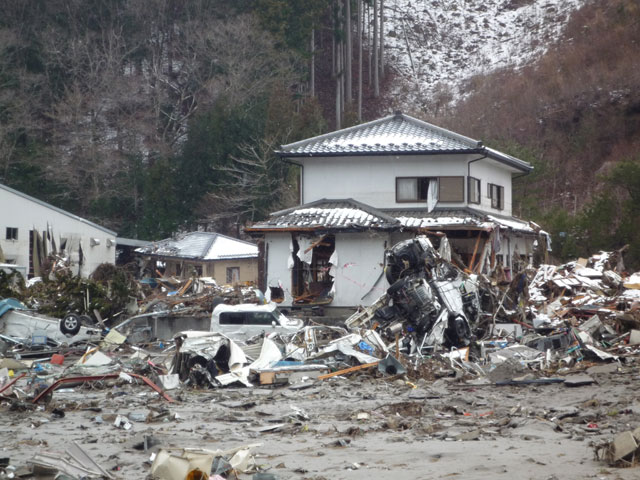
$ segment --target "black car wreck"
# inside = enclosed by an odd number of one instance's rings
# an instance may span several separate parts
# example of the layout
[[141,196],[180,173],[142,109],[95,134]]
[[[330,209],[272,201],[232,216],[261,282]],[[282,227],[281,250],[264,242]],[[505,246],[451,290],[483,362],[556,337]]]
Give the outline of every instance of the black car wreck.
[[426,354],[441,346],[448,349],[454,347],[458,348],[468,346],[473,338],[473,327],[477,321],[479,310],[479,302],[475,284],[451,263],[441,258],[426,236],[418,237],[400,242],[392,247],[386,254],[385,276],[390,285],[385,294],[370,307],[351,316],[346,322],[347,327],[354,328],[365,326],[372,327],[377,324],[377,329],[391,341],[399,335],[403,338],[403,347],[410,353]]

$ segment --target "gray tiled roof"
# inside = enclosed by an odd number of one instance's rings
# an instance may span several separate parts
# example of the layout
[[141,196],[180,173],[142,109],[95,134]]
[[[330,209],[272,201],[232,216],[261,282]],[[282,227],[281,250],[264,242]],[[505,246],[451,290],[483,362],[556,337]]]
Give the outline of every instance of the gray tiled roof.
[[269,219],[255,224],[251,227],[246,231],[290,229],[310,230],[323,228],[340,229],[357,229],[364,228],[385,229],[401,227],[398,220],[374,208],[351,199],[333,200],[322,199],[317,201],[289,209],[273,213]]
[[534,233],[535,229],[527,222],[515,218],[488,214],[471,208],[463,208],[451,209],[437,208],[430,212],[426,209],[377,209],[352,199],[336,200],[323,199],[314,202],[278,212],[273,213],[270,218],[245,229],[247,232],[284,231],[290,230],[297,231],[326,229],[337,230],[369,229],[390,230],[414,229],[425,228],[451,230],[458,229],[489,230],[497,226],[521,232]]
[[522,232],[531,233],[535,231],[529,222],[509,216],[505,216],[487,213],[471,208],[436,208],[430,212],[425,209],[382,209],[386,213],[394,217],[406,228],[427,228],[460,229],[470,228],[490,229],[496,226]]
[[346,156],[396,154],[415,154],[478,153],[526,172],[532,170],[532,165],[514,157],[486,147],[481,142],[401,113],[392,115],[370,122],[285,145],[277,152],[281,157]]
[[351,153],[378,153],[382,152],[391,153],[437,152],[473,151],[483,146],[480,142],[402,114],[398,113],[375,121],[283,146],[281,150],[281,154],[290,155]]

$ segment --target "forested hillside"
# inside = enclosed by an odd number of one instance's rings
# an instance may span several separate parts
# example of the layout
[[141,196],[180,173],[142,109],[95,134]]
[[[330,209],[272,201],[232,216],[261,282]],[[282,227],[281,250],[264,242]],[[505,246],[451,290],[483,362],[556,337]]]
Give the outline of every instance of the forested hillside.
[[[562,11],[551,2],[496,0],[498,12],[516,20],[511,24],[485,18],[494,6],[472,1],[411,3],[397,0],[138,0],[25,0],[0,2],[0,182],[100,223],[127,237],[158,239],[178,230],[205,225],[234,235],[242,225],[297,201],[296,176],[272,153],[278,145],[375,118],[399,106],[408,113],[467,135],[535,164],[535,174],[518,180],[517,215],[534,218],[554,234],[555,254],[562,257],[631,244],[630,260],[640,259],[640,241],[635,240],[640,198],[640,47],[640,9],[638,0],[564,2]],[[430,75],[439,57],[447,67],[449,81],[481,52],[487,66],[473,69],[489,73],[461,80],[461,85],[416,89],[416,68]],[[513,25],[529,30],[527,58],[508,67],[486,48],[504,48],[504,39],[513,38]],[[418,55],[414,48],[422,43],[431,49]],[[431,19],[423,24],[409,7]],[[462,28],[460,36],[441,22]],[[407,59],[400,54],[400,45],[407,45]],[[530,10],[540,18],[527,19]]]
[[487,143],[530,162],[536,166],[534,174],[517,181],[515,214],[524,218],[534,218],[554,234],[554,254],[561,259],[587,255],[593,251],[631,246],[625,258],[636,268],[640,266],[640,3],[636,0],[614,0],[609,2],[591,2],[573,14],[561,38],[536,62],[517,70],[504,70],[472,79],[473,95],[443,116],[434,121],[483,140]]
[[[293,48],[301,37],[310,38],[311,24],[295,25],[301,31],[279,31],[288,19],[269,12],[269,2],[138,0],[3,1],[0,19],[0,181],[118,231],[123,236],[158,238],[198,220],[219,219],[233,223],[250,220],[291,201],[286,167],[274,161],[272,150],[283,141],[323,132],[327,125],[315,100],[306,94],[309,72],[305,49]],[[327,10],[327,2],[306,2],[308,20]],[[309,6],[321,5],[320,13]]]

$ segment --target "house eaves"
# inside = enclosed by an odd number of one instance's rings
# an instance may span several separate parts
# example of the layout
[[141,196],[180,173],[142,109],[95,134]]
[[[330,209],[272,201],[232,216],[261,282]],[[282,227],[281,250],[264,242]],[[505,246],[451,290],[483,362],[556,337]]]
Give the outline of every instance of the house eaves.
[[384,209],[386,213],[395,216],[406,229],[430,230],[481,230],[488,231],[498,227],[526,234],[538,234],[539,230],[529,222],[509,216],[484,212],[470,207],[448,208],[436,207],[431,213],[424,209]]
[[411,155],[481,154],[524,172],[529,172],[534,168],[528,163],[484,146],[482,142],[456,133],[400,113],[392,115],[370,122],[321,135],[282,146],[276,153],[281,157],[293,163],[295,158],[302,159],[312,157],[347,157],[370,156]]
[[352,199],[322,199],[310,203],[273,213],[269,218],[244,229],[248,232],[285,231],[338,231],[389,230],[400,228],[400,222],[396,219],[375,208]]
[[95,228],[115,237],[117,237],[117,233],[113,231],[95,223],[73,214],[62,209],[54,206],[36,198],[14,189],[3,184],[0,184],[0,188],[6,191],[16,195],[59,213],[77,221]]

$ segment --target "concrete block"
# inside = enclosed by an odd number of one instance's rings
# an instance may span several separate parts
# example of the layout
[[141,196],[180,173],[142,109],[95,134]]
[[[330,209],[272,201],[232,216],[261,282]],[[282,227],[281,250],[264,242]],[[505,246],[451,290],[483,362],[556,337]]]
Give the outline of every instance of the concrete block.
[[621,459],[634,452],[638,447],[636,439],[631,431],[627,431],[620,434],[614,439],[611,445],[611,456],[613,461],[617,461]]

